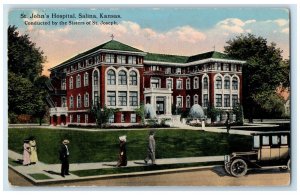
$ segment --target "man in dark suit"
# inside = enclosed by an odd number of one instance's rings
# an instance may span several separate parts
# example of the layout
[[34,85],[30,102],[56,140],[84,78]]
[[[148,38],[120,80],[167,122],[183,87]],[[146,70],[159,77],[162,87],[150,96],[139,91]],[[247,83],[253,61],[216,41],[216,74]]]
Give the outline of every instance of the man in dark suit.
[[61,176],[64,177],[66,176],[64,175],[69,175],[69,159],[68,159],[70,154],[69,151],[68,147],[67,145],[69,144],[69,140],[63,140],[60,151],[59,150],[61,165],[62,163],[61,168]]

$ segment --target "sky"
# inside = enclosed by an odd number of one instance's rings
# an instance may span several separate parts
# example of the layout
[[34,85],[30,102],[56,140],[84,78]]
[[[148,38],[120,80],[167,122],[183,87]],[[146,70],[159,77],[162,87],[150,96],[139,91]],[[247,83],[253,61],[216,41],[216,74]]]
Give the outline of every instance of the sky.
[[[47,61],[44,66],[43,74],[49,75],[48,69],[80,53],[111,40],[111,34],[115,35],[113,39],[148,52],[181,55],[193,55],[214,50],[223,52],[227,41],[241,34],[251,33],[257,36],[261,36],[267,39],[268,43],[275,42],[279,48],[283,49],[283,56],[286,60],[289,55],[289,10],[285,8],[251,7],[186,7],[117,7],[95,8],[41,9],[10,9],[8,19],[9,25],[16,25],[21,34],[28,34],[33,42],[44,51]],[[66,14],[73,15],[77,18],[52,18],[52,14],[62,15]],[[51,25],[26,25],[25,22],[50,22]],[[93,14],[98,18],[79,18],[79,14]],[[121,18],[101,18],[99,14],[108,15],[119,15]],[[81,25],[69,25],[68,21],[79,22],[85,23]],[[102,21],[107,22],[116,22],[112,25],[100,25]],[[31,14],[43,16],[46,18],[30,18]],[[67,23],[67,25],[60,24],[61,21]],[[26,18],[20,16],[26,14]],[[53,26],[53,22],[59,22]]]

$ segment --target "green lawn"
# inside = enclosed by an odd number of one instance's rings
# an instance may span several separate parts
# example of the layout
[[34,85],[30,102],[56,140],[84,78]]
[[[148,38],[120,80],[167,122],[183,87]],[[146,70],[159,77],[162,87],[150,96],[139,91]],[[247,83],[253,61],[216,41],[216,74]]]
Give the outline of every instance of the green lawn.
[[29,174],[30,176],[37,180],[43,180],[48,179],[52,179],[52,178],[44,174],[37,173],[35,174]]
[[182,168],[191,167],[204,166],[213,165],[217,165],[215,164],[221,165],[224,163],[222,162],[212,162],[208,163],[191,163],[175,164],[165,165],[147,166],[131,167],[113,168],[99,169],[81,170],[75,171],[71,171],[71,173],[76,175],[80,177],[92,176],[101,175],[115,174],[126,173],[139,172],[152,171],[170,169]]
[[[119,149],[118,138],[121,135],[127,135],[127,154],[128,160],[136,160],[145,158],[148,135],[148,131],[142,130],[128,131],[124,130],[120,131],[102,132],[89,132],[65,130],[47,129],[19,129],[9,128],[8,148],[21,154],[22,152],[23,139],[32,135],[36,137],[37,141],[38,153],[39,160],[46,163],[59,163],[58,153],[62,139],[66,138],[70,140],[69,148],[71,153],[70,158],[70,163],[103,162],[116,161]],[[164,130],[157,130],[155,134],[157,146],[156,157],[161,158],[188,157],[199,156],[209,156],[230,154],[233,151],[249,151],[251,148],[251,137],[240,135],[229,135],[225,133],[216,133],[199,131],[185,130],[170,130],[166,129]]]

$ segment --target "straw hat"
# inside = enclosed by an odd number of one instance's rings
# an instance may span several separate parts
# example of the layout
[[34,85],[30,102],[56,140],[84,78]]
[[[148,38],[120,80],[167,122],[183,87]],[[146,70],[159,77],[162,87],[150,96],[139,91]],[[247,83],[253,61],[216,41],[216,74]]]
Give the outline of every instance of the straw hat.
[[65,139],[65,141],[64,139],[62,143],[65,144],[69,144],[70,143],[69,140]]
[[119,136],[119,140],[122,141],[126,142],[126,135],[122,135],[124,136]]

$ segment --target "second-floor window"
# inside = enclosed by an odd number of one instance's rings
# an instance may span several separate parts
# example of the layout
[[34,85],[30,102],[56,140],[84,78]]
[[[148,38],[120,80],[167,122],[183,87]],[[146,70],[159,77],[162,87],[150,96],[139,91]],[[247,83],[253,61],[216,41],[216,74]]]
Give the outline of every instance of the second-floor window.
[[208,89],[208,78],[206,76],[203,80],[203,89]]
[[119,91],[121,92],[118,92],[118,105],[121,106],[127,106],[127,92],[123,91]]
[[222,89],[222,79],[219,75],[216,79],[216,89]]
[[190,80],[189,77],[186,81],[186,88],[188,91],[191,87],[190,86]]
[[116,104],[116,92],[114,91],[108,91],[107,94],[107,105],[110,106],[115,106]]
[[107,73],[107,84],[110,85],[115,85],[116,83],[116,79],[115,72],[113,70],[109,70]]
[[220,94],[216,94],[216,107],[222,107],[222,95]]
[[132,106],[137,106],[138,104],[138,93],[136,92],[130,92],[129,99],[129,105]]
[[168,89],[173,89],[173,79],[169,78],[170,79],[166,79],[166,85]]
[[125,71],[123,70],[122,69],[119,73],[118,78],[118,84],[121,85],[127,85],[127,75]]
[[199,87],[199,79],[200,78],[196,77],[194,79],[194,89],[198,89]]
[[230,77],[228,76],[226,76],[224,80],[224,89],[230,89]]
[[224,94],[224,107],[230,107],[230,95],[228,94]]
[[158,78],[151,78],[151,88],[160,88],[160,79]]
[[238,79],[235,77],[233,77],[232,82],[232,89],[234,90],[238,90]]
[[77,75],[76,80],[76,88],[80,88],[81,86],[81,76],[79,75]]
[[183,89],[183,80],[178,80],[180,79],[176,80],[176,89]]
[[135,71],[131,71],[130,74],[129,84],[132,85],[137,85],[137,73]]

